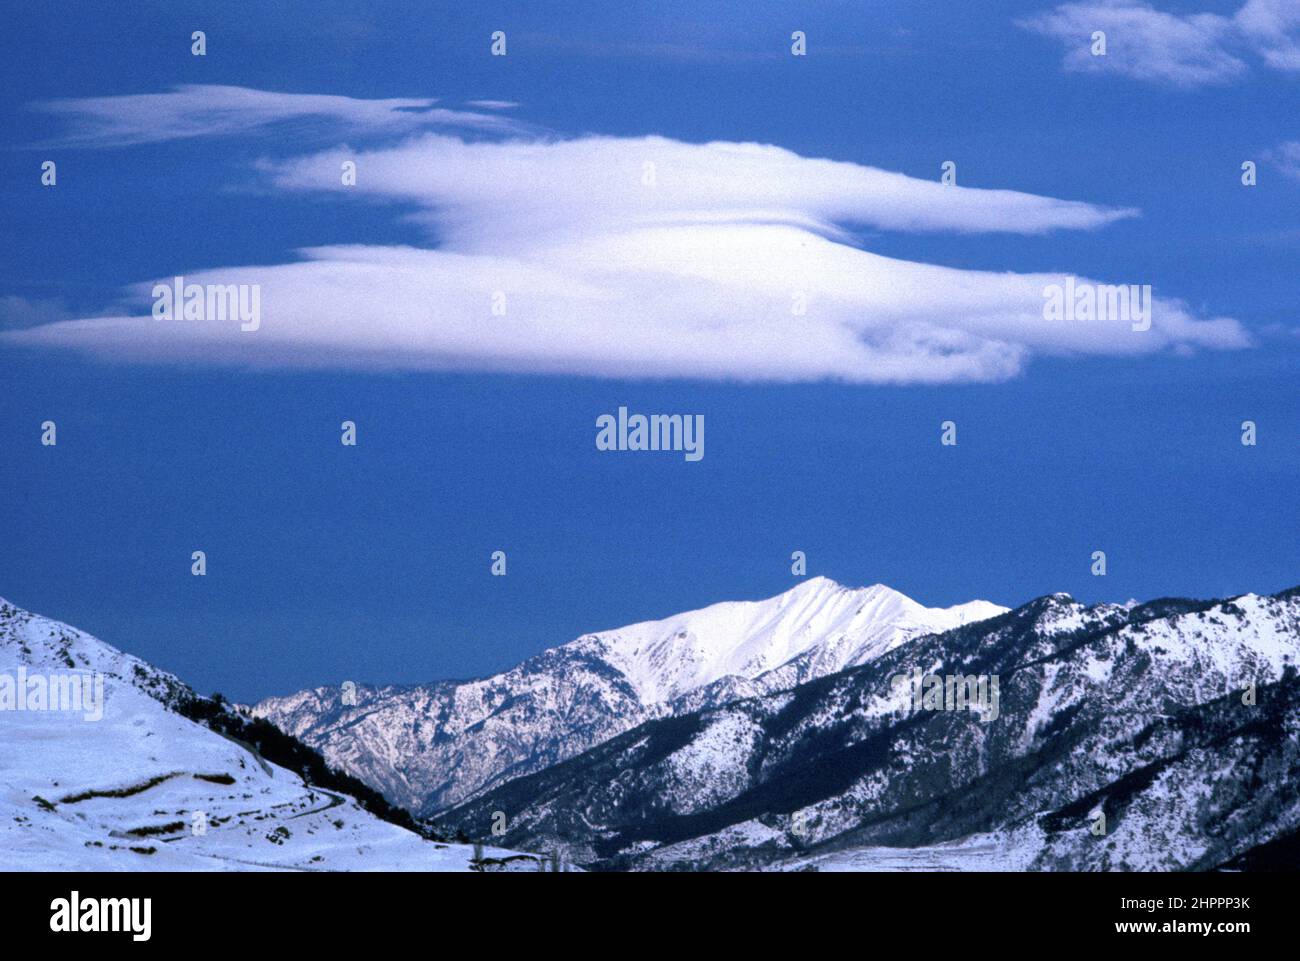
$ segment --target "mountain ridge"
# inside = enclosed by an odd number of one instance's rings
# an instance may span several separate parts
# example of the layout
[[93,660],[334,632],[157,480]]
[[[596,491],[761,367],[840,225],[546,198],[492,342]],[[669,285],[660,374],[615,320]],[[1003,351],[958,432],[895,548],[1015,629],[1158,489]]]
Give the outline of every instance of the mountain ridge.
[[[545,843],[596,869],[909,868],[1198,870],[1242,858],[1300,825],[1300,756],[1300,597],[1295,590],[1212,601],[1161,599],[1141,605],[1080,605],[1064,594],[1042,597],[1000,616],[920,638],[865,664],[787,690],[670,718],[649,721],[561,765],[512,781],[445,813],[439,823],[473,833],[489,810],[507,815],[507,842]],[[890,680],[913,670],[1001,677],[1001,714],[988,724],[961,710],[917,710]],[[1110,821],[1100,838],[1090,830],[1099,812]]]
[[645,720],[786,687],[868,660],[919,634],[942,630],[1006,610],[985,600],[930,609],[883,585],[851,589],[824,577],[812,577],[773,597],[755,601],[725,601],[663,618],[587,634],[533,656],[505,671],[473,680],[398,687],[357,685],[356,704],[344,704],[341,688],[320,687],[258,702],[251,710],[320,750],[334,765],[379,788],[392,802],[428,815],[513,778],[569,758]]

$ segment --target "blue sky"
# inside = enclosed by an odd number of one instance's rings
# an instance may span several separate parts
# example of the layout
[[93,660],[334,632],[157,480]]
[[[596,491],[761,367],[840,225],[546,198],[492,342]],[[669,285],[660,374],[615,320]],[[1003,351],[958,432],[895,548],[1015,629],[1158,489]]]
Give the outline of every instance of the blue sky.
[[[489,672],[579,634],[731,598],[770,596],[792,585],[790,551],[807,551],[809,570],[851,584],[886,583],[935,606],[981,597],[1011,605],[1059,589],[1089,600],[1274,591],[1300,583],[1297,364],[1300,168],[1295,3],[1246,4],[821,4],[798,12],[777,4],[661,4],[630,12],[600,4],[270,4],[234,15],[183,3],[19,10],[0,44],[4,130],[0,286],[0,531],[0,597],[83,627],[208,689],[245,699],[343,679],[408,682]],[[149,285],[175,274],[266,281],[266,327],[256,332],[159,326],[149,318]],[[1047,274],[1153,285],[1158,309],[1149,339],[1115,325],[1048,325],[1027,314]],[[705,415],[706,457],[596,451],[594,418],[618,409]],[[605,177],[650,159],[662,180],[651,200]],[[793,266],[812,290],[807,317],[777,316]],[[359,190],[324,189],[320,173],[359,156]],[[474,313],[495,279],[511,293],[510,317]],[[1092,23],[1108,33],[1108,57],[1078,59]],[[959,186],[936,193],[942,161],[956,161]],[[343,419],[358,423],[358,447],[338,444]],[[489,56],[491,31],[507,31],[508,55]],[[506,550],[509,575],[490,576],[489,554]],[[939,445],[941,421],[958,423],[958,446]],[[1091,551],[1107,551],[1107,577],[1089,574]],[[791,31],[806,31],[808,56],[790,56]],[[388,109],[364,103],[394,98],[439,103]],[[45,419],[58,423],[58,447],[38,443]],[[194,549],[207,551],[209,574],[189,575]],[[57,160],[58,186],[40,185],[44,159]],[[1242,161],[1258,162],[1258,186],[1240,184]],[[208,55],[190,55],[194,29],[207,31]],[[1258,446],[1239,443],[1245,419],[1258,423]],[[331,95],[328,107],[275,95]],[[220,86],[251,90],[232,108]]]

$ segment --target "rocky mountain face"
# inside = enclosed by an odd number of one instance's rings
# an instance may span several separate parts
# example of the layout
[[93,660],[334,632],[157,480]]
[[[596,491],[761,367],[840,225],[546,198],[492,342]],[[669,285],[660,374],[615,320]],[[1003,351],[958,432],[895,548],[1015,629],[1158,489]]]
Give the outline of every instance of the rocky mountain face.
[[1163,870],[1275,864],[1300,850],[1300,588],[1280,594],[1207,602],[1177,599],[1086,607],[1063,595],[1047,596],[994,618],[886,644],[861,666],[806,681],[793,688],[648,721],[562,763],[510,781],[445,813],[438,824],[483,838],[505,816],[504,844],[553,850],[595,869],[984,869]]
[[584,636],[532,658],[505,672],[478,680],[401,687],[356,686],[354,704],[343,687],[319,688],[260,702],[252,711],[321,751],[330,763],[373,785],[394,803],[428,816],[507,781],[551,767],[644,722],[783,689],[871,660],[914,637],[997,615],[1006,609],[981,600],[947,609],[929,609],[882,585],[851,590],[824,578],[811,578],[784,594],[763,601],[722,603],[663,619]]
[[541,860],[513,852],[440,842],[403,812],[392,811],[372,790],[328,770],[317,754],[266,724],[197,694],[177,678],[69,626],[20,609],[0,599],[0,871],[287,870],[465,870],[536,869]]

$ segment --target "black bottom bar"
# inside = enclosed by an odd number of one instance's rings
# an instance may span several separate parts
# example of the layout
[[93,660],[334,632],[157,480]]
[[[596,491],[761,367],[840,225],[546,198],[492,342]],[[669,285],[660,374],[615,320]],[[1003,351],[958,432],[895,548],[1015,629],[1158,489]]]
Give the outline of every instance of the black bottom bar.
[[[901,938],[949,951],[1046,935],[1070,947],[1133,942],[1182,948],[1194,941],[1219,951],[1278,944],[1295,932],[1297,874],[1037,874],[675,875],[183,874],[9,874],[0,876],[4,891],[0,909],[9,946],[35,940],[121,942],[128,950],[145,944],[178,947],[203,945],[255,950],[289,938],[296,948],[336,950],[349,946],[374,950],[376,935],[420,937],[469,933],[498,948],[622,934],[650,946],[687,936],[732,947],[782,934],[853,933],[863,946]],[[52,918],[68,927],[74,890],[84,918],[91,899],[149,899],[149,941],[134,942],[130,921],[142,930],[144,920],[118,904],[104,912],[106,925],[120,914],[119,933],[53,932]]]

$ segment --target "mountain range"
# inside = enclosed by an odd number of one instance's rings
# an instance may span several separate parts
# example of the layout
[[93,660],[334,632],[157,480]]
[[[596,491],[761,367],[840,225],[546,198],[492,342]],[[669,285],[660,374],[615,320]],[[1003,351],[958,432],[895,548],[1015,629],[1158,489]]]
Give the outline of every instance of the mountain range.
[[380,790],[391,801],[427,817],[512,779],[548,768],[645,722],[790,687],[870,660],[919,635],[944,631],[1006,610],[983,600],[943,609],[927,608],[882,584],[854,590],[816,576],[778,596],[761,601],[725,602],[663,619],[586,635],[537,655],[507,671],[486,678],[403,687],[365,685],[322,687],[262,701],[251,710],[320,751],[329,762]]
[[[438,824],[475,835],[502,812],[509,823],[502,844],[563,849],[574,861],[600,869],[862,869],[1163,870],[1300,866],[1300,594],[1299,589],[1268,597],[1248,595],[1222,601],[1162,600],[1144,604],[1082,606],[1065,594],[1044,597],[1004,614],[892,646],[864,664],[779,691],[648,722],[563,763],[506,783],[443,814]],[[922,676],[997,679],[996,712],[918,704],[909,679]]]
[[[881,585],[856,589],[815,577],[765,601],[732,602],[580,637],[488,678],[403,687],[340,684],[240,707],[197,695],[180,680],[69,626],[0,604],[0,868],[536,870],[552,859],[596,870],[1243,870],[1300,868],[1300,587],[1273,595],[1085,605],[1062,593],[1041,597],[1011,610],[983,601],[931,609]],[[52,679],[72,673],[105,678],[102,718],[6,705],[6,677],[19,670]]]

